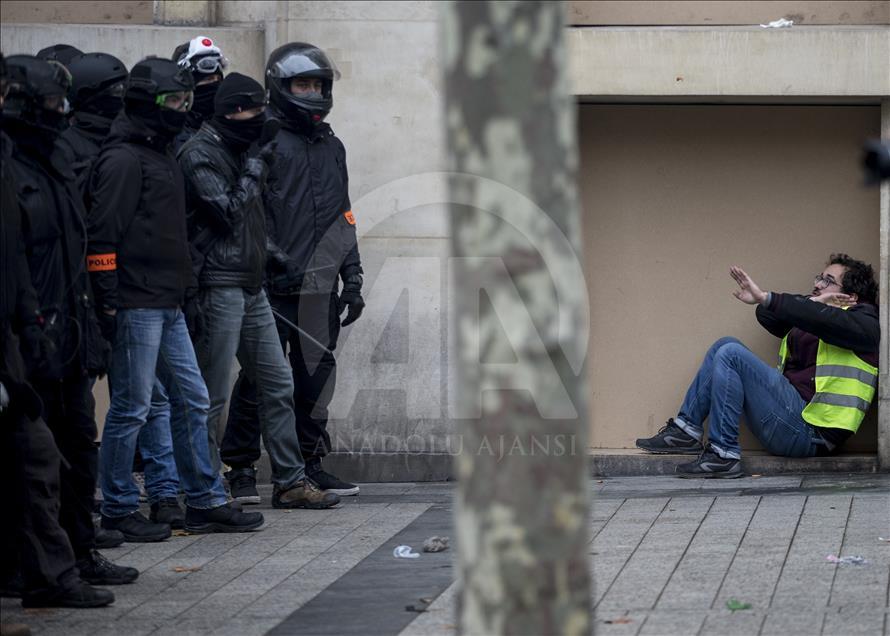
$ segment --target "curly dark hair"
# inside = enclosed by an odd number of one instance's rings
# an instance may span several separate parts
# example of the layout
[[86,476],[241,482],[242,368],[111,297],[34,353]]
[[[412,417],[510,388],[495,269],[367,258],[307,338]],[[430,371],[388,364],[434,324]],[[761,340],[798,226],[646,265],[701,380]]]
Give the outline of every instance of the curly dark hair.
[[846,268],[841,283],[842,290],[849,294],[857,294],[859,303],[877,304],[878,286],[872,266],[862,261],[854,259],[845,253],[835,253],[830,256],[827,265],[839,264]]

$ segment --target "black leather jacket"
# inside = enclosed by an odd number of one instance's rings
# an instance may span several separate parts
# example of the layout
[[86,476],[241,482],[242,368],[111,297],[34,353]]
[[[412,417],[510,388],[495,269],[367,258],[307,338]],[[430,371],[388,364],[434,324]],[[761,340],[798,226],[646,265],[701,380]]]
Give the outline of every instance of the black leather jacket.
[[315,294],[337,293],[338,275],[344,279],[363,272],[356,238],[355,221],[349,197],[345,147],[326,123],[318,126],[308,133],[293,129],[285,122],[278,134],[276,160],[269,173],[264,199],[269,237],[274,246],[269,250],[276,255],[285,254],[296,267],[296,276],[291,278],[275,267],[282,259],[270,259],[272,294],[306,293]]
[[193,250],[193,258],[201,258],[198,279],[200,287],[211,286],[242,287],[257,290],[262,286],[266,255],[265,221],[262,200],[262,190],[267,170],[262,160],[237,154],[228,146],[211,123],[205,122],[197,133],[182,146],[177,155],[186,183],[189,237]]

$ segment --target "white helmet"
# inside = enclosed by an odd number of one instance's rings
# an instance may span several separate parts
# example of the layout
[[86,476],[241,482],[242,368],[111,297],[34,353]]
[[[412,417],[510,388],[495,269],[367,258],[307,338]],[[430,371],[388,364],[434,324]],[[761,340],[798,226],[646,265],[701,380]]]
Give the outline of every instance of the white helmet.
[[199,36],[194,38],[187,43],[179,46],[174,53],[174,60],[180,66],[188,69],[194,73],[202,73],[206,74],[217,73],[221,75],[228,65],[228,61],[210,37],[206,36]]

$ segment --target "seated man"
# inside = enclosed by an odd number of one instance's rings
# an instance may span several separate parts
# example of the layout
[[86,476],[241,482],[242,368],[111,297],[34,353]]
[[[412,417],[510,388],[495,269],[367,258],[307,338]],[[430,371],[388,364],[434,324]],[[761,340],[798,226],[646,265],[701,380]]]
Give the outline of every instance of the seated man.
[[[729,272],[740,288],[732,294],[746,304],[757,304],[756,317],[765,330],[782,339],[777,369],[760,360],[737,339],[724,337],[713,344],[692,383],[676,418],[672,418],[654,437],[636,440],[637,447],[653,453],[700,454],[697,460],[676,467],[680,477],[741,477],[738,435],[740,417],[743,411],[750,430],[769,452],[779,456],[806,457],[831,454],[856,432],[875,394],[878,375],[878,349],[880,337],[877,303],[877,285],[872,267],[845,254],[833,254],[823,272],[816,277],[811,296],[805,296],[762,291],[742,269],[733,266]],[[703,447],[703,422],[710,415],[708,443]]]

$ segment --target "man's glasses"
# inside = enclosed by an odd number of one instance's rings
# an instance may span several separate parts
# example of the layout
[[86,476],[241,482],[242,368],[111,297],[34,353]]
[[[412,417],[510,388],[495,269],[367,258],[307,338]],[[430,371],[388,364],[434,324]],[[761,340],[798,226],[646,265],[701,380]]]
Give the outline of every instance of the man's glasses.
[[823,289],[828,287],[834,285],[841,287],[841,283],[837,281],[830,275],[817,274],[814,279],[814,287],[818,289]]
[[193,99],[193,93],[190,91],[177,91],[175,92],[161,93],[156,96],[156,104],[164,108],[176,111],[189,111],[192,105]]

